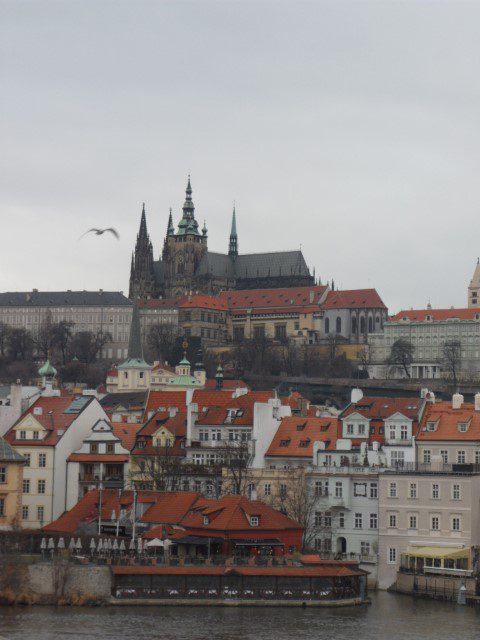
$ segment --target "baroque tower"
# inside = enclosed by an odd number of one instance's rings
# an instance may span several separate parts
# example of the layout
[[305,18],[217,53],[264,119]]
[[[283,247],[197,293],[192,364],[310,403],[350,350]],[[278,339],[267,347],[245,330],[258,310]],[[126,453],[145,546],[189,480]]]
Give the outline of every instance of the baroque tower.
[[139,231],[137,235],[136,245],[132,257],[129,290],[129,299],[145,299],[155,297],[157,295],[153,262],[153,248],[148,234],[146,222],[145,204],[143,204]]

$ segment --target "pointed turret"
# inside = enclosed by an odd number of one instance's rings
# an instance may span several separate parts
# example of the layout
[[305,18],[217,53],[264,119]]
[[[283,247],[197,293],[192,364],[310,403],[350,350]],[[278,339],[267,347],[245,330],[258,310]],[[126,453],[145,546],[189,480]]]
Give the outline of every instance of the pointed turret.
[[173,223],[172,212],[172,208],[170,208],[169,213],[168,225],[167,232],[167,236],[172,235],[174,235],[175,231]]
[[156,287],[155,276],[153,266],[153,248],[148,233],[146,219],[145,203],[143,203],[142,208],[140,225],[132,261],[130,279],[129,296],[131,299],[138,298],[142,299],[154,297],[156,293]]
[[145,203],[142,204],[142,205],[142,210],[140,227],[139,232],[139,237],[146,238],[148,238],[148,235],[146,221]]
[[477,257],[477,262],[474,273],[472,279],[468,288],[468,304],[469,308],[476,308],[480,306],[480,259]]
[[178,228],[178,235],[185,235],[187,234],[200,235],[198,229],[198,223],[195,219],[195,214],[194,216],[195,209],[192,198],[192,188],[189,174],[187,184],[185,201],[183,207],[183,215]]
[[229,254],[232,258],[236,258],[238,255],[238,239],[236,225],[236,211],[235,204],[233,208],[231,228],[229,243]]

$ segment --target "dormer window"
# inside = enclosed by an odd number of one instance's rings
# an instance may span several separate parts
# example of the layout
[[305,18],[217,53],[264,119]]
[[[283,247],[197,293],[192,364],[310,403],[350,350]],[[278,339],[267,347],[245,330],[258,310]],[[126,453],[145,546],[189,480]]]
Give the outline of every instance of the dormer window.
[[21,430],[19,433],[19,439],[24,440],[26,439],[26,432],[25,430]]
[[145,447],[145,441],[140,441],[137,443],[137,447],[140,449]]
[[425,431],[434,432],[436,429],[436,423],[434,422],[427,422]]
[[204,526],[207,526],[209,523],[209,518],[208,516],[204,516],[203,518],[203,522]]
[[297,431],[302,431],[304,430],[306,426],[306,422],[300,424],[298,424],[296,428]]
[[98,453],[98,444],[96,443],[90,443],[90,453]]
[[280,441],[280,447],[288,447],[290,443],[290,439],[285,439]]
[[33,440],[38,440],[39,438],[39,432],[40,431],[36,430],[34,431],[33,432]]
[[309,445],[311,441],[310,439],[305,439],[307,440],[301,440],[299,443],[299,447],[303,448],[307,448]]
[[468,429],[468,423],[458,423],[458,431],[463,433],[467,431]]
[[259,525],[259,516],[251,516],[250,519],[250,525],[253,527],[258,527]]

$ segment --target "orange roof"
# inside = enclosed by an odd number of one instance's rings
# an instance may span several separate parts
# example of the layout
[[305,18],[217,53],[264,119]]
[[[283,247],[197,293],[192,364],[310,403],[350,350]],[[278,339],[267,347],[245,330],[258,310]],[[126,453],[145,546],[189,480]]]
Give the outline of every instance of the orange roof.
[[176,407],[179,409],[186,406],[186,391],[162,391],[150,390],[148,394],[145,410],[145,415],[148,416],[151,411],[157,411],[162,407],[167,410],[170,407]]
[[386,307],[375,289],[359,289],[357,290],[343,290],[329,291],[325,302],[321,304],[321,308],[327,310],[331,309],[360,308],[375,308],[386,309]]
[[158,493],[154,503],[142,516],[142,521],[148,523],[160,523],[177,524],[181,522],[188,512],[199,499],[200,495],[198,492],[178,491],[179,492]]
[[222,292],[218,295],[225,303],[230,310],[255,308],[256,309],[281,309],[311,306],[318,306],[328,287],[321,285],[310,286],[283,288],[228,291]]
[[[71,425],[85,407],[93,401],[93,397],[69,395],[63,395],[61,396],[41,396],[28,408],[4,436],[5,440],[11,445],[56,446],[63,434]],[[15,426],[29,414],[33,415],[36,421],[40,423],[47,432],[46,436],[42,439],[36,440],[32,440],[16,439]],[[37,414],[40,409],[42,414]]]
[[[433,403],[427,403],[417,434],[417,441],[480,441],[480,413],[475,411],[474,405],[465,403],[458,409],[453,409],[451,402],[444,401]],[[435,431],[426,430],[427,423],[431,423],[435,425]],[[467,424],[467,431],[459,431],[459,425]]]
[[[199,412],[196,424],[201,425],[253,425],[254,407],[255,403],[266,403],[269,399],[273,398],[273,392],[269,391],[251,391],[247,393],[236,398],[232,398],[231,393],[229,398],[224,398],[220,396],[221,402],[220,406],[213,403],[204,403],[194,397],[194,401],[198,402]],[[237,409],[237,416],[228,419],[229,409]],[[222,395],[226,395],[224,391]]]
[[136,436],[138,432],[142,427],[143,425],[140,423],[116,422],[112,422],[113,432],[116,437],[120,439],[123,447],[128,450],[131,451],[135,442]]
[[[248,388],[248,386],[243,380],[227,379],[223,379],[223,389],[232,391],[238,388]],[[207,379],[205,385],[205,390],[216,390],[216,379]]]
[[344,418],[354,413],[358,413],[369,419],[376,420],[383,420],[398,412],[413,420],[418,417],[420,411],[424,404],[424,400],[418,398],[396,397],[364,397],[356,403],[349,404],[344,411],[340,414],[340,418]]
[[436,321],[444,321],[456,319],[461,320],[474,320],[479,313],[479,309],[469,308],[451,309],[435,309],[413,310],[403,310],[388,319],[389,321],[396,322],[406,319],[413,321],[423,322],[427,320],[427,316],[430,316],[431,320]]
[[94,462],[113,463],[128,462],[129,458],[128,454],[107,454],[73,453],[68,457],[67,461],[72,462]]
[[267,456],[300,457],[312,458],[313,454],[313,445],[315,441],[323,441],[326,445],[326,449],[335,449],[338,431],[338,419],[334,417],[321,418],[311,417],[290,416],[282,419],[277,431],[265,455]]
[[183,299],[179,304],[179,308],[198,308],[212,310],[227,311],[227,306],[224,300],[220,296],[218,297],[202,294],[193,294]]

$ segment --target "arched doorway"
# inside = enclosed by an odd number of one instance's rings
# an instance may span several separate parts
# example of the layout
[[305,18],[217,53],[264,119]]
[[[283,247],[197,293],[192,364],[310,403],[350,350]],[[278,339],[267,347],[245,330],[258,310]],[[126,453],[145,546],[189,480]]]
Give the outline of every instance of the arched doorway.
[[344,537],[340,537],[338,538],[337,539],[337,553],[342,553],[342,554],[347,552],[347,545],[346,540]]

